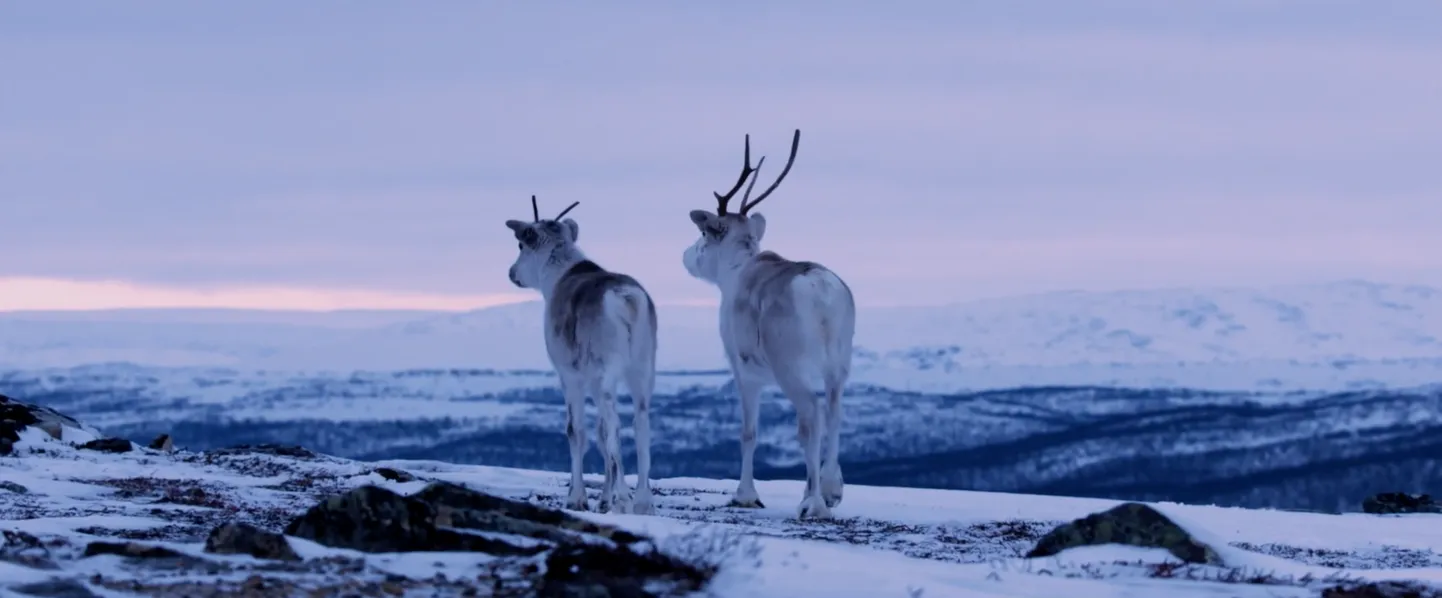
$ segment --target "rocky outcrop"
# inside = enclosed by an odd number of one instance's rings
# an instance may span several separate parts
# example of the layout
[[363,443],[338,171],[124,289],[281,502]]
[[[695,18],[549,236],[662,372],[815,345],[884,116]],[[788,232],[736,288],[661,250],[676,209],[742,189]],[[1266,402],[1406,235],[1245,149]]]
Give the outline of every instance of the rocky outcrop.
[[437,482],[408,497],[379,487],[365,486],[325,500],[291,522],[284,533],[329,546],[371,552],[446,551],[474,551],[505,557],[545,556],[546,568],[536,588],[540,596],[653,596],[694,591],[705,585],[715,571],[688,563],[658,551],[649,538],[614,527],[599,524],[559,511],[484,493],[454,484]]
[[159,434],[148,446],[149,449],[165,452],[174,452],[174,444],[170,434]]
[[131,558],[146,559],[169,558],[188,558],[187,555],[171,549],[160,546],[156,546],[135,542],[118,542],[96,541],[88,544],[84,550],[83,557],[89,557],[103,555],[114,555]]
[[205,451],[209,455],[239,455],[262,454],[308,459],[316,458],[316,454],[308,449],[297,445],[284,445],[268,443],[255,445],[245,444],[224,448]]
[[1070,548],[1093,545],[1117,544],[1164,549],[1186,563],[1221,565],[1223,561],[1212,547],[1195,539],[1190,533],[1149,505],[1138,503],[1125,503],[1106,511],[1092,514],[1057,527],[1039,539],[1034,548],[1026,554],[1026,558],[1052,556]]
[[246,554],[257,558],[287,561],[297,561],[302,560],[282,535],[264,531],[246,523],[229,523],[217,527],[211,532],[206,541],[204,551],[213,554]]
[[13,445],[20,440],[19,433],[29,427],[34,426],[44,430],[54,438],[60,438],[62,427],[82,428],[82,426],[75,420],[47,407],[22,403],[0,393],[0,455],[10,455],[13,451]]
[[1385,581],[1379,582],[1339,585],[1324,589],[1321,594],[1321,598],[1442,598],[1442,588],[1411,581]]
[[0,547],[0,561],[7,562],[36,569],[49,570],[59,569],[49,550],[40,539],[28,533],[10,530],[0,531],[0,539],[4,540]]
[[411,482],[417,479],[414,475],[402,470],[386,467],[378,467],[372,472],[390,481],[401,483]]
[[77,448],[111,453],[123,453],[133,451],[133,443],[127,439],[111,437],[92,440],[78,445]]
[[1430,495],[1424,494],[1416,495],[1404,493],[1381,493],[1363,500],[1363,512],[1377,514],[1442,513],[1442,505],[1435,501]]

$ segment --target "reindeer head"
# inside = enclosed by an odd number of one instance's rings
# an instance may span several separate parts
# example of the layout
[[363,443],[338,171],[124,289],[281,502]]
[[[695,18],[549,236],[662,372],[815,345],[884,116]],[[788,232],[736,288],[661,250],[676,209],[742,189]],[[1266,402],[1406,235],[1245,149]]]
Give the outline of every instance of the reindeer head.
[[[731,190],[725,194],[713,193],[718,203],[715,213],[704,210],[692,210],[689,216],[702,236],[683,254],[683,262],[688,272],[694,277],[717,284],[726,269],[741,264],[737,257],[753,255],[759,251],[759,244],[766,230],[766,220],[760,213],[747,214],[757,205],[771,194],[790,171],[798,151],[800,129],[794,133],[788,161],[778,178],[753,201],[749,198],[765,157],[760,158],[753,168],[750,161],[749,134],[745,138],[744,161],[740,176]],[[733,214],[727,212],[728,203],[740,189],[743,184],[747,185],[739,211]]]
[[533,210],[533,222],[527,223],[516,220],[508,220],[505,225],[513,231],[518,242],[519,255],[509,271],[509,278],[517,287],[539,289],[547,268],[565,262],[567,257],[577,251],[575,245],[579,232],[579,225],[572,219],[560,220],[580,203],[574,202],[554,218],[545,220],[540,219],[535,195],[531,199]]

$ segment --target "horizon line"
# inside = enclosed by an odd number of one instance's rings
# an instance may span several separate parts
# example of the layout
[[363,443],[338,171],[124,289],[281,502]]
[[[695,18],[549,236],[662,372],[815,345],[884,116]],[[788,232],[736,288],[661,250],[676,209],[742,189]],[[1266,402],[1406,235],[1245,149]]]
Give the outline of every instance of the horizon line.
[[[89,281],[33,277],[0,277],[0,314],[127,311],[191,310],[326,313],[353,312],[405,312],[462,313],[542,300],[538,293],[524,292],[477,294],[454,294],[388,290],[267,285],[237,285],[194,287],[171,285],[149,285],[116,280]],[[1427,284],[1402,282],[1383,282],[1352,277],[1306,283],[1251,285],[1160,286],[1117,289],[1061,289],[1024,293],[1011,293],[946,302],[894,304],[857,305],[862,308],[926,308],[985,301],[1064,294],[1090,294],[1210,290],[1215,291],[1310,286],[1345,285],[1391,286],[1439,290]],[[683,298],[672,301],[655,301],[658,307],[719,307],[719,298]]]

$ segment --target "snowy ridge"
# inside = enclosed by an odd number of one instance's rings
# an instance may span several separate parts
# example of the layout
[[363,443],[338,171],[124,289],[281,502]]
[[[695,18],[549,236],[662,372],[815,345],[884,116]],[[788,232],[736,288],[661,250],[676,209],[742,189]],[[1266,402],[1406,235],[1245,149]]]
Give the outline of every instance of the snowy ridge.
[[[1222,289],[1052,293],[935,307],[861,308],[858,318],[857,380],[883,385],[933,391],[1008,387],[1029,384],[1081,384],[1190,387],[1224,389],[1410,386],[1442,379],[1442,291],[1424,287],[1346,282],[1261,289]],[[539,332],[539,303],[530,302],[461,313],[395,316],[319,314],[308,320],[303,314],[262,316],[206,311],[76,314],[0,314],[0,366],[27,369],[114,362],[162,366],[219,366],[253,370],[352,372],[443,368],[548,370]],[[659,312],[662,370],[724,370],[716,329],[715,307],[661,306]]]
[[[866,349],[861,365],[898,365],[904,370],[950,363],[960,367],[1052,367],[1120,364],[1133,365],[1265,361],[1312,363],[1383,360],[1442,359],[1442,292],[1424,287],[1397,287],[1358,282],[1257,290],[1173,290],[1100,293],[1060,293],[980,301],[940,307],[862,308],[858,315],[857,344]],[[396,369],[427,367],[545,368],[538,327],[541,318],[537,301],[383,327],[359,333],[341,342],[385,354],[356,353],[343,367],[358,369]],[[663,369],[724,369],[716,334],[715,307],[663,306],[660,312]],[[307,349],[273,355],[265,361],[270,368],[280,364],[313,369],[300,353],[337,355],[338,345],[317,344]],[[496,347],[496,338],[507,339],[504,347]]]
[[[737,558],[729,558],[704,595],[715,598],[898,597],[1179,596],[1314,597],[1329,587],[1398,580],[1442,581],[1442,516],[1330,515],[1156,503],[1151,506],[1215,549],[1222,564],[1186,566],[1164,550],[1111,544],[1068,549],[1053,557],[1023,558],[1044,534],[1058,524],[1114,507],[1118,501],[850,485],[833,521],[794,521],[791,502],[802,493],[799,481],[760,481],[757,486],[769,508],[748,511],[724,506],[735,481],[682,478],[657,480],[657,516],[578,514],[653,536],[663,544],[704,533],[744,534],[753,545]],[[368,484],[407,495],[435,480],[548,506],[558,505],[565,490],[564,474],[420,461],[359,462],[305,454],[161,452],[141,448],[117,455],[80,449],[34,428],[25,430],[13,456],[0,458],[1,500],[0,588],[63,588],[78,596],[77,588],[119,595],[142,588],[151,595],[174,595],[182,589],[293,587],[316,591],[390,587],[437,595],[460,595],[465,587],[489,588],[496,558],[465,552],[364,553],[286,537],[300,561],[288,564],[244,555],[214,554],[201,549],[207,531],[221,522],[244,522],[272,532],[324,497]],[[95,541],[133,542],[169,551],[170,557],[83,556],[82,548]],[[385,466],[415,479],[402,481],[379,472]]]

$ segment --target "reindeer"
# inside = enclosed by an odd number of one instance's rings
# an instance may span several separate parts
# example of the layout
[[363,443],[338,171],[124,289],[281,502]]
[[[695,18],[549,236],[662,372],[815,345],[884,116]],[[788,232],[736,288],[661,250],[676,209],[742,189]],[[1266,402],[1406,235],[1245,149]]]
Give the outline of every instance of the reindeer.
[[[566,430],[571,455],[571,475],[567,507],[576,510],[588,510],[581,466],[587,446],[584,417],[585,398],[589,395],[598,407],[597,446],[604,460],[604,479],[597,511],[654,514],[649,478],[650,466],[649,408],[654,386],[657,325],[655,307],[645,288],[631,276],[608,271],[586,257],[576,244],[580,227],[574,219],[560,220],[580,202],[575,202],[553,219],[542,220],[533,194],[533,223],[509,220],[505,224],[514,232],[521,253],[509,271],[510,281],[518,287],[539,290],[544,300],[544,335],[547,352],[560,381],[567,409]],[[624,478],[616,401],[617,386],[624,381],[633,399],[638,481],[634,498]]]
[[[788,260],[774,252],[759,249],[767,225],[763,215],[749,212],[774,191],[791,169],[797,153],[800,131],[795,131],[789,159],[778,178],[753,201],[749,199],[764,156],[752,167],[747,134],[742,174],[727,194],[713,193],[718,203],[715,214],[705,210],[690,211],[690,218],[700,231],[700,238],[684,253],[683,261],[688,274],[716,285],[721,292],[720,335],[740,399],[742,413],[740,482],[730,505],[745,508],[765,508],[754,486],[753,462],[757,439],[760,392],[764,385],[776,384],[790,400],[796,411],[798,438],[804,451],[807,483],[804,497],[798,508],[798,518],[830,518],[830,509],[841,503],[844,483],[838,458],[842,392],[850,372],[855,320],[854,300],[849,288],[838,275],[816,262]],[[728,202],[750,177],[738,214],[727,213]],[[826,401],[819,406],[812,387],[819,378]]]

